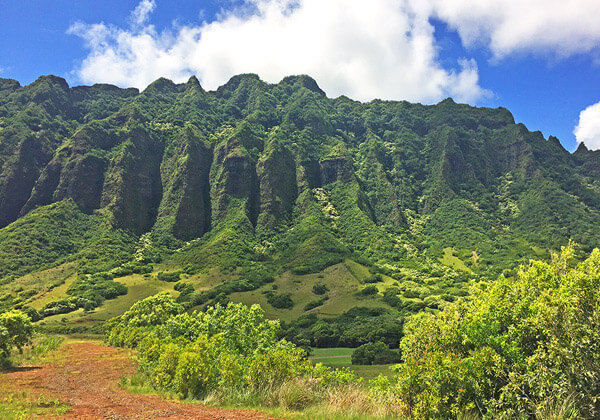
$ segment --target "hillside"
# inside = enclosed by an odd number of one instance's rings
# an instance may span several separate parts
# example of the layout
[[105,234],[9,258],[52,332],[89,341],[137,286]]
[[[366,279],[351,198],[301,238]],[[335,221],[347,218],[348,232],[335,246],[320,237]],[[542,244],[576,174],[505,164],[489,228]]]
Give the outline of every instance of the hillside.
[[[167,289],[189,308],[225,301],[260,302],[269,316],[287,320],[286,336],[301,344],[354,346],[380,337],[396,344],[399,314],[436,310],[466,293],[468,279],[512,276],[514,267],[531,257],[544,258],[571,239],[587,253],[598,244],[600,228],[600,153],[581,146],[571,155],[553,136],[548,139],[516,122],[508,110],[470,107],[447,99],[433,106],[389,101],[357,102],[345,97],[330,99],[309,76],[291,76],[272,86],[253,75],[238,75],[215,91],[205,91],[194,76],[182,85],[161,78],[142,91],[106,85],[69,87],[61,77],[43,76],[26,87],[10,79],[0,79],[0,308],[22,307],[54,329],[86,329],[126,310],[134,301]],[[380,331],[364,337],[377,324]],[[325,324],[318,317],[332,318]]]

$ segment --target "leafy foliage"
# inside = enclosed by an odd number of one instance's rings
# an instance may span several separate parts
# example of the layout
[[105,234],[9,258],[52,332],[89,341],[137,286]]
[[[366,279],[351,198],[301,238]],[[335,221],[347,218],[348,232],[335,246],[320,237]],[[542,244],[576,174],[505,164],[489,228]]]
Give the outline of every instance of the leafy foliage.
[[351,356],[352,364],[362,365],[385,364],[398,363],[400,360],[400,353],[396,350],[391,350],[385,343],[379,342],[367,343],[362,345],[355,349]]
[[337,375],[320,365],[315,370],[303,350],[284,340],[277,340],[278,322],[265,319],[262,311],[257,304],[251,307],[231,303],[226,307],[220,306],[210,307],[204,312],[187,313],[165,292],[139,302],[123,315],[112,320],[107,339],[113,345],[133,347],[137,349],[141,370],[155,388],[172,391],[183,397],[201,398],[212,392],[224,392],[245,389],[249,392],[264,392],[276,390],[291,378],[318,373],[322,378],[323,386],[337,380],[351,381],[355,378],[344,373]]
[[8,362],[11,351],[15,348],[20,351],[26,345],[30,343],[33,335],[33,326],[29,317],[22,312],[13,310],[0,314],[0,367],[5,366]]
[[287,293],[283,294],[277,294],[271,292],[267,294],[267,302],[272,306],[276,308],[283,309],[288,309],[293,307],[294,303],[291,298],[291,294]]
[[520,269],[515,278],[500,277],[497,281],[476,285],[469,296],[449,305],[437,315],[418,314],[407,322],[401,348],[405,362],[397,366],[398,378],[393,385],[393,393],[412,407],[415,416],[421,418],[438,417],[449,418],[468,410],[477,410],[483,415],[491,417],[501,413],[517,416],[534,416],[537,402],[573,399],[581,417],[595,418],[599,411],[598,388],[600,371],[599,356],[600,251],[596,248],[585,261],[577,264],[573,262],[573,247],[567,247],[559,254],[554,254],[552,263],[534,261]]

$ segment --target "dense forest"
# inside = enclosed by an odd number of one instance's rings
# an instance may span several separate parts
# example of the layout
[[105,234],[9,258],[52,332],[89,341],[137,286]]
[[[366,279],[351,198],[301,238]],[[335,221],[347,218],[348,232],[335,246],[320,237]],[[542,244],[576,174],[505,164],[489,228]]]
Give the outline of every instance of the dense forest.
[[[235,76],[215,91],[205,91],[194,76],[181,85],[161,78],[142,91],[103,85],[69,87],[62,78],[44,75],[26,87],[11,79],[0,79],[0,339],[0,360],[27,343],[33,325],[48,333],[106,333],[110,344],[138,349],[141,378],[154,387],[186,397],[204,398],[209,394],[226,404],[249,398],[252,404],[267,404],[265,390],[296,396],[300,387],[309,390],[299,408],[325,403],[323,398],[351,386],[366,403],[385,409],[378,413],[429,418],[449,418],[469,414],[492,417],[501,412],[530,417],[547,408],[541,402],[566,400],[578,409],[574,416],[594,417],[599,414],[598,257],[600,222],[600,153],[582,145],[571,154],[558,142],[515,122],[509,110],[472,107],[447,99],[433,106],[391,101],[356,102],[346,97],[331,98],[308,76],[289,76],[276,85],[263,82],[254,74]],[[309,363],[305,355],[313,348],[358,348],[353,357],[358,364],[397,363],[395,376],[378,378],[366,388],[352,372]]]

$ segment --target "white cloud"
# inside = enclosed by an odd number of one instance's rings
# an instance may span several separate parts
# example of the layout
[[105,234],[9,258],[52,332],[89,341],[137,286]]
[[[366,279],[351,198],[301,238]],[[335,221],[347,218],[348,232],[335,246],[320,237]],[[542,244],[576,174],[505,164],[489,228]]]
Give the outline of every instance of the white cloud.
[[150,15],[154,10],[156,6],[155,0],[142,0],[134,10],[131,15],[131,19],[133,23],[137,25],[141,25],[145,24],[148,20]]
[[83,82],[105,82],[142,88],[162,75],[179,82],[196,73],[206,88],[213,89],[222,84],[233,74],[253,71],[269,82],[276,82],[286,75],[304,73],[313,76],[330,96],[344,94],[363,101],[374,98],[403,99],[431,103],[450,95],[459,101],[475,102],[489,93],[480,87],[476,62],[460,57],[453,69],[440,65],[431,17],[443,21],[458,32],[465,47],[481,46],[490,50],[496,60],[515,53],[546,54],[560,59],[574,54],[589,53],[600,58],[600,0],[428,0],[243,0],[237,9],[222,12],[216,21],[195,26],[175,26],[169,30],[159,32],[148,21],[156,5],[155,0],[142,0],[131,14],[131,27],[119,28],[102,23],[94,24],[75,23],[68,31],[85,39],[89,53],[75,72]]
[[596,150],[600,149],[600,102],[586,108],[580,112],[578,125],[574,128],[574,133],[578,144],[584,142],[589,149]]
[[158,32],[147,20],[155,5],[153,1],[143,0],[132,14],[134,23],[130,28],[119,28],[101,23],[93,24],[75,23],[68,32],[82,37],[90,51],[75,73],[85,83],[104,82],[143,88],[161,75],[179,82],[196,73],[205,88],[213,89],[227,81],[234,74],[249,72],[257,73],[267,82],[277,82],[287,75],[304,73],[313,76],[331,97],[343,94],[359,100],[369,100],[374,98],[401,99],[431,103],[452,95],[457,101],[475,102],[487,93],[479,84],[477,66],[473,60],[459,59],[456,68],[445,69],[439,64],[433,26],[429,22],[427,14],[422,14],[407,0],[265,0],[247,0],[243,8],[225,12],[215,21],[195,26],[176,27],[169,31]]
[[456,29],[465,45],[482,45],[489,48],[496,58],[502,58],[512,53],[535,53],[550,54],[559,59],[575,54],[597,51],[600,43],[600,1],[595,0],[411,0],[413,4],[417,4],[422,13],[428,14],[448,23],[451,28]]

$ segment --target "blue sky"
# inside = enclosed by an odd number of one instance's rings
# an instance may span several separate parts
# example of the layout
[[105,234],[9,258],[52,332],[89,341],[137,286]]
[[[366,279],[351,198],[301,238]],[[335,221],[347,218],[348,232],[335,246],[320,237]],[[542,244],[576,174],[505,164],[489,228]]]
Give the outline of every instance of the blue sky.
[[213,89],[238,72],[255,72],[268,82],[276,82],[286,74],[309,73],[330,96],[346,95],[363,101],[378,97],[433,104],[447,96],[479,106],[506,107],[530,129],[556,136],[569,151],[578,145],[573,131],[579,123],[578,138],[592,148],[600,148],[600,25],[600,2],[593,0],[572,0],[567,14],[561,1],[543,0],[371,0],[263,0],[101,1],[31,0],[19,2],[0,0],[0,77],[14,78],[26,85],[42,74],[55,74],[66,78],[71,85],[105,82],[142,88],[157,77],[165,76],[180,82],[195,73],[206,88]]

